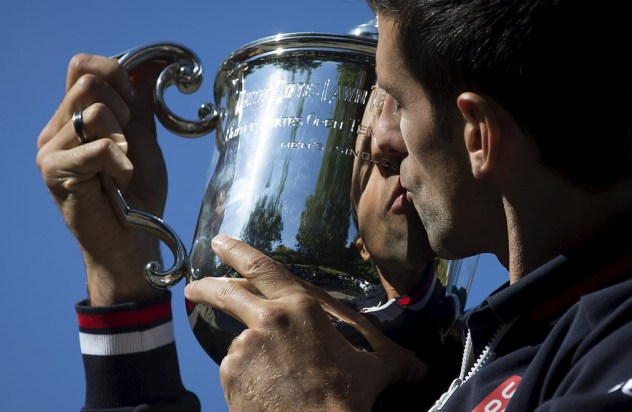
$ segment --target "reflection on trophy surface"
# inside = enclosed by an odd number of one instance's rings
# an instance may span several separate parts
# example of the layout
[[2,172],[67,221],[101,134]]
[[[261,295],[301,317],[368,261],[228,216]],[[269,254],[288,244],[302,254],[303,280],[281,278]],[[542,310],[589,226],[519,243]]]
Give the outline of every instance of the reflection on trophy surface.
[[[357,235],[351,212],[350,188],[356,134],[365,132],[361,122],[375,78],[374,69],[375,37],[297,33],[265,38],[246,46],[229,57],[219,70],[215,84],[215,96],[218,106],[225,108],[220,127],[216,129],[219,158],[204,197],[189,261],[191,279],[207,276],[238,276],[213,255],[209,242],[220,232],[237,237],[286,265],[298,276],[342,299],[356,297],[364,293],[365,283],[357,281],[367,277],[367,265],[359,256],[354,245]],[[216,346],[225,332],[227,343],[242,330],[241,324],[221,312],[199,305],[196,310],[213,330],[213,342],[206,341],[199,325],[193,329],[205,348]]]
[[[211,241],[219,233],[237,237],[287,266],[293,273],[342,301],[351,302],[364,297],[380,284],[380,275],[371,262],[358,252],[358,224],[352,198],[354,169],[375,161],[362,142],[370,140],[370,127],[379,99],[374,70],[377,35],[374,22],[358,27],[352,34],[292,33],[267,37],[248,44],[231,54],[218,69],[214,84],[215,105],[201,106],[199,122],[184,121],[166,109],[161,90],[175,83],[185,93],[197,90],[201,69],[195,57],[190,67],[181,63],[195,55],[183,48],[163,45],[137,49],[118,57],[127,68],[157,58],[175,61],[161,74],[156,88],[157,116],[166,128],[180,135],[197,137],[215,130],[218,159],[204,195],[190,256],[176,234],[157,217],[129,208],[114,185],[104,182],[124,223],[155,233],[171,248],[175,258],[174,267],[164,270],[152,261],[145,269],[149,281],[156,287],[170,287],[184,277],[189,281],[209,276],[239,276],[232,268],[222,263],[212,252]],[[196,336],[209,355],[219,363],[230,343],[244,328],[238,321],[220,311],[201,305],[188,307],[190,322]],[[463,309],[477,257],[460,261],[438,261],[434,268],[449,292],[460,296],[458,310]]]
[[[378,162],[397,171],[400,164],[374,158],[364,143],[371,141],[370,128],[376,114],[379,88],[375,88],[372,59],[359,64],[357,53],[348,57],[345,53],[302,54],[299,59],[283,60],[282,65],[270,74],[270,61],[255,66],[254,70],[265,70],[254,91],[243,91],[245,102],[236,101],[234,110],[239,116],[239,123],[226,122],[218,141],[221,152],[219,161],[206,191],[190,261],[192,278],[203,276],[239,276],[211,254],[210,240],[219,233],[226,233],[238,237],[287,266],[296,275],[353,307],[373,290],[383,279],[371,260],[365,260],[358,251],[359,232],[353,196],[356,171]],[[230,342],[243,328],[237,321],[214,309],[198,305],[195,311],[206,321],[194,327],[198,339],[217,361]],[[406,222],[412,229],[401,246],[408,248],[425,247],[427,251],[411,249],[401,260],[422,258],[421,262],[406,262],[417,270],[433,257],[420,221],[412,205],[408,205],[408,212],[402,219],[414,219],[415,223]],[[435,270],[445,287],[458,262],[439,261],[429,269]],[[384,219],[377,227],[384,231],[391,248],[396,228],[384,228],[390,223]],[[416,272],[408,281],[415,287],[419,280]],[[333,84],[335,99],[326,96]],[[248,106],[252,112],[246,114],[242,106]],[[278,78],[292,79],[278,84]],[[247,77],[260,74],[247,72]],[[287,115],[279,119],[278,112]],[[300,89],[294,84],[299,79]]]

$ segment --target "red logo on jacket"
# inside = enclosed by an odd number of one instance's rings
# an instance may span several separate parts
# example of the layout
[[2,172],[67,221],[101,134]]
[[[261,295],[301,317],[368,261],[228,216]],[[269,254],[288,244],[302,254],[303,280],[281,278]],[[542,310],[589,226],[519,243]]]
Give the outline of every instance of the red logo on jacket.
[[521,376],[514,375],[503,382],[480,403],[471,411],[474,412],[500,412],[504,411],[518,386],[521,380]]

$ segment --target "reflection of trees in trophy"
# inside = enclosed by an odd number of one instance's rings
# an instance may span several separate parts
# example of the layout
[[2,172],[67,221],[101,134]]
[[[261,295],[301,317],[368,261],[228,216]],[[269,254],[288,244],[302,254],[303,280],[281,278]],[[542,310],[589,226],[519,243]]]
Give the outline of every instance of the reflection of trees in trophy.
[[[360,295],[368,274],[375,273],[368,262],[362,260],[355,247],[357,232],[350,222],[350,188],[353,144],[359,119],[363,113],[370,87],[375,82],[374,53],[376,42],[372,39],[302,34],[296,37],[275,36],[234,52],[220,67],[214,86],[215,102],[221,113],[216,131],[217,161],[204,196],[189,260],[190,280],[207,276],[220,277],[241,277],[238,273],[215,255],[211,247],[212,239],[219,233],[237,237],[283,264],[299,277],[329,292],[333,297],[348,298]],[[231,342],[245,328],[240,322],[219,310],[203,305],[196,305],[189,310],[200,315],[195,322],[194,331],[203,348],[219,363]]]
[[448,270],[449,268],[448,261],[444,259],[438,258],[436,258],[436,273],[437,277],[444,286],[448,285],[447,284],[448,278]]
[[[332,128],[329,132],[325,146],[324,159],[320,168],[314,192],[306,200],[300,219],[300,225],[296,236],[297,250],[304,263],[339,277],[340,284],[346,284],[343,277],[366,279],[373,272],[372,284],[377,280],[377,276],[359,256],[354,245],[355,239],[348,239],[351,222],[351,205],[350,192],[353,157],[340,155],[336,150],[354,147],[355,135],[353,130],[339,130]],[[334,119],[354,119],[358,115],[356,106],[337,101],[334,111]],[[358,81],[357,71],[343,67],[339,74],[340,84],[351,84]]]
[[279,197],[272,197],[265,195],[258,200],[254,209],[242,232],[241,238],[245,242],[257,249],[269,255],[272,253],[272,244],[281,240],[281,233],[283,229],[283,223],[281,213],[281,202]]
[[[309,51],[296,56],[268,54],[224,78],[222,88],[234,88],[226,97],[227,115],[218,137],[219,159],[206,194],[196,233],[196,243],[191,258],[195,274],[201,276],[236,276],[211,253],[210,241],[220,231],[240,237],[245,242],[295,270],[309,274],[306,279],[314,279],[315,272],[322,279],[333,277],[337,280],[325,282],[333,289],[348,283],[348,278],[378,280],[375,271],[358,254],[354,244],[357,234],[350,217],[351,206],[350,189],[353,157],[350,153],[354,146],[357,122],[364,109],[367,97],[362,94],[374,80],[374,72],[366,70],[366,62],[349,62],[343,65],[326,60],[312,61]],[[219,189],[225,189],[226,216],[214,214],[215,193]],[[262,158],[261,152],[266,150],[268,162],[256,162],[256,173],[252,170],[253,158]],[[249,181],[246,191],[238,182]],[[305,144],[318,148],[303,149]],[[279,119],[293,119],[285,124]],[[264,81],[247,81],[261,77]],[[361,292],[357,287],[353,295]]]
[[[290,152],[284,159],[282,170],[276,186],[278,191],[273,195],[264,194],[258,200],[241,233],[242,240],[257,249],[281,261],[278,256],[288,257],[293,252],[282,243],[282,233],[284,226],[282,212],[283,205],[282,197],[288,177],[292,152]],[[294,85],[297,73],[306,73],[305,81],[309,82],[312,75],[312,70],[319,67],[322,63],[318,62],[301,61],[296,59],[293,60],[280,60],[273,65],[291,74],[289,83]],[[302,117],[306,97],[300,97],[293,116]],[[292,127],[289,136],[289,141],[296,141],[298,127]],[[269,176],[266,188],[273,186],[270,182],[272,176]],[[266,61],[253,67],[268,65]],[[273,244],[280,242],[274,251]]]

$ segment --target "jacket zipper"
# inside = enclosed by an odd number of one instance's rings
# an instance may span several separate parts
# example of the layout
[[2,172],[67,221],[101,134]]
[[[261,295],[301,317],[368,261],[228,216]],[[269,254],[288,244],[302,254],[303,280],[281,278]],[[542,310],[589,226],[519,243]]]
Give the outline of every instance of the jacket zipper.
[[[472,364],[473,355],[473,347],[470,328],[468,331],[464,349],[460,373],[458,378],[454,379],[446,392],[441,395],[441,396],[430,409],[429,412],[438,412],[442,410],[444,406],[457,389],[483,367],[488,363],[493,352],[502,338],[514,323],[513,321],[500,326],[495,333],[488,344],[481,353],[477,360]],[[466,373],[469,365],[472,365],[468,372]]]

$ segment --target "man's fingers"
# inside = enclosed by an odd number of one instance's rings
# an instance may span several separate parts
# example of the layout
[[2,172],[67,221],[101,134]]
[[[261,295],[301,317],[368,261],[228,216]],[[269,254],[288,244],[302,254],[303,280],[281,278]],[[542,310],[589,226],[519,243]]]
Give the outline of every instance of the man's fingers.
[[290,273],[285,266],[245,243],[237,239],[224,235],[218,235],[213,239],[212,244],[213,249],[217,256],[225,263],[232,267],[245,278],[249,280],[263,295],[270,299],[277,299],[304,290],[297,278]]
[[70,60],[67,74],[66,89],[68,91],[73,88],[79,79],[86,74],[90,74],[106,80],[106,82],[128,102],[134,101],[134,89],[130,81],[128,73],[124,70],[116,60],[103,56],[92,55],[79,53]]
[[38,157],[38,164],[44,180],[49,189],[58,197],[65,197],[65,193],[73,193],[76,187],[83,182],[94,178],[98,172],[103,172],[110,177],[122,188],[126,187],[131,177],[133,169],[132,164],[118,146],[111,139],[102,139],[68,150],[54,151],[46,156]]
[[260,306],[265,304],[265,300],[256,296],[253,292],[253,288],[243,288],[243,282],[245,279],[238,280],[236,279],[207,277],[190,283],[185,287],[185,297],[190,301],[203,304],[214,307],[234,317],[249,327],[258,326]]
[[[124,128],[130,120],[131,116],[131,112],[128,103],[106,81],[92,74],[86,74],[78,80],[69,91],[51,119],[41,132],[37,144],[39,149],[51,140],[55,138],[56,134],[70,122],[74,112],[78,110],[85,110],[96,104],[100,104],[106,106],[119,125],[119,128]],[[92,140],[103,136],[92,134]],[[84,112],[84,123],[86,116]]]
[[[82,119],[84,135],[89,142],[105,138],[112,140],[116,144],[117,144],[123,153],[127,153],[127,142],[124,136],[119,123],[114,114],[110,111],[108,107],[101,103],[96,103],[82,111]],[[72,120],[69,120],[62,128],[56,136],[45,144],[41,149],[41,156],[52,151],[73,149],[81,144]]]

